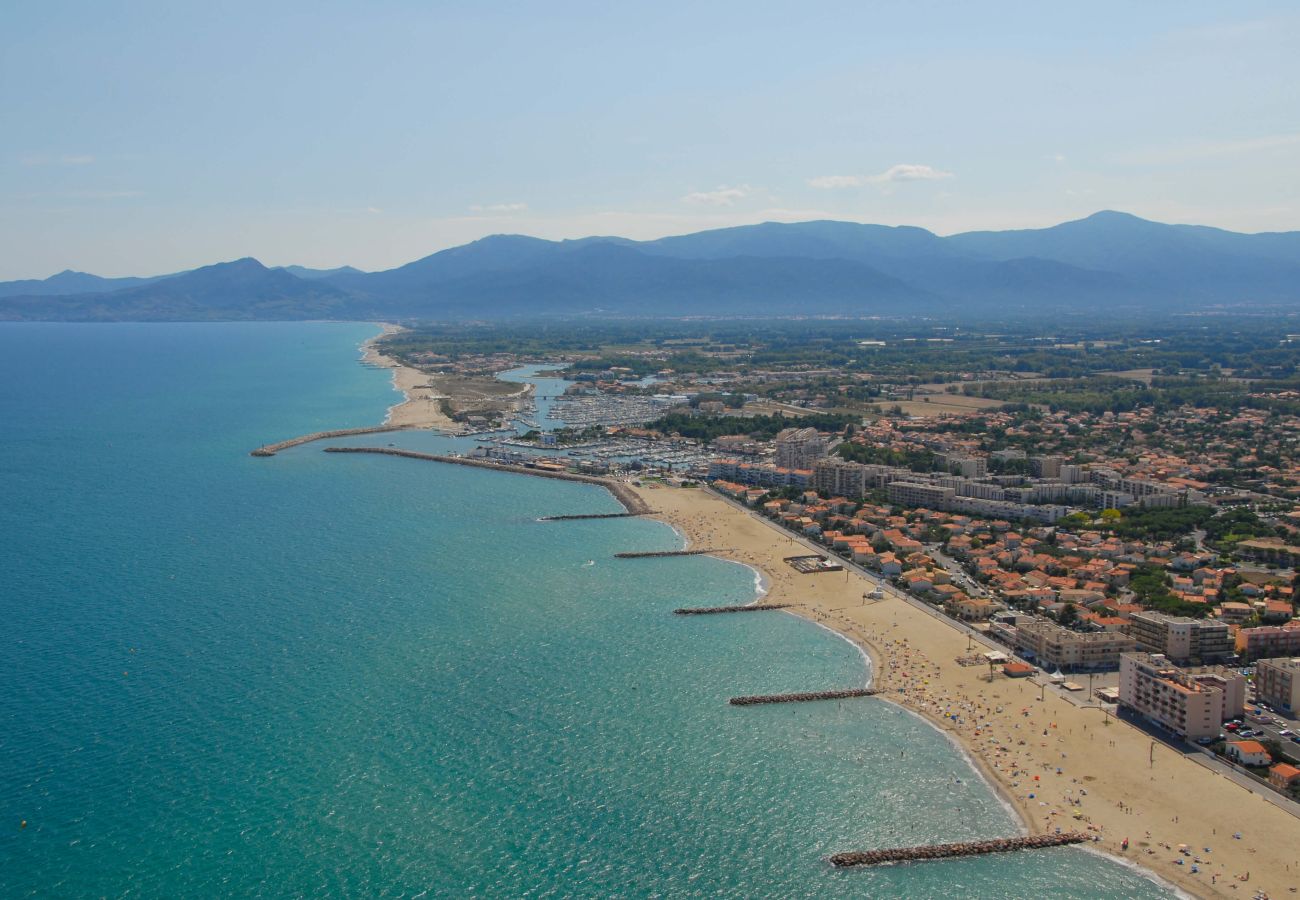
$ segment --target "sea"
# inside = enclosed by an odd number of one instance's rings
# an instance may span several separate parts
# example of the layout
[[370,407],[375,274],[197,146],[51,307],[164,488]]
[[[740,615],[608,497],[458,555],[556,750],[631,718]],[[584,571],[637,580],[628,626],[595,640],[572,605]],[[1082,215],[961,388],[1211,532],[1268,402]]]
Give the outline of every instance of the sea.
[[[730,708],[730,695],[863,685],[870,664],[852,644],[789,614],[677,618],[674,607],[749,602],[757,589],[753,570],[709,557],[615,560],[615,552],[680,548],[682,538],[664,524],[642,519],[548,522],[542,516],[618,510],[601,488],[385,456],[326,454],[314,443],[266,459],[248,456],[254,446],[316,430],[374,425],[397,399],[388,372],[361,365],[358,346],[378,330],[365,324],[0,324],[0,897],[401,897],[1156,898],[1176,895],[1135,870],[1078,848],[841,872],[824,859],[835,851],[1016,835],[1019,825],[958,749],[930,725],[888,703],[870,700]],[[466,446],[424,432],[350,440],[442,451]]]

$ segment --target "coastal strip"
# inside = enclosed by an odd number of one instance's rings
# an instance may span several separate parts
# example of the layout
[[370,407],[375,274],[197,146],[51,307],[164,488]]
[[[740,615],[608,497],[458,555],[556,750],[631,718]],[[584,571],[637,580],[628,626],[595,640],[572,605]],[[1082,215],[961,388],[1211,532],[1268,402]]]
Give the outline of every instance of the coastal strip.
[[249,453],[253,457],[270,457],[281,451],[297,446],[319,440],[368,434],[390,432],[404,430],[410,426],[386,424],[385,425],[324,431],[311,433],[276,443],[261,446]]
[[866,688],[846,689],[762,695],[739,696],[733,697],[728,701],[730,705],[742,706],[843,699],[874,696],[880,693],[880,689]]
[[711,607],[687,607],[674,609],[674,614],[681,615],[700,615],[764,611],[786,609],[792,606],[788,603],[772,603],[766,604],[735,605]]
[[411,428],[426,428],[451,433],[457,432],[461,426],[446,415],[441,404],[445,396],[432,381],[431,375],[413,367],[405,365],[399,360],[380,352],[379,341],[384,337],[405,331],[401,326],[385,323],[381,326],[382,332],[362,344],[362,362],[370,367],[391,369],[393,387],[403,395],[403,401],[388,408],[383,424]]
[[760,515],[707,491],[673,488],[649,482],[638,489],[657,513],[692,545],[730,547],[719,554],[763,574],[766,602],[790,604],[787,611],[847,638],[870,658],[871,686],[885,691],[876,699],[899,706],[929,722],[964,752],[963,756],[1009,806],[1031,835],[1076,829],[1097,838],[1086,847],[1128,865],[1136,866],[1195,897],[1237,897],[1244,886],[1281,897],[1300,886],[1294,843],[1274,836],[1294,834],[1295,819],[1287,812],[1137,728],[1112,718],[1100,705],[1078,705],[1048,690],[1035,679],[990,678],[983,667],[965,667],[956,660],[970,655],[967,634],[893,592],[873,603],[863,597],[876,583],[848,566],[838,578],[814,577],[798,574],[782,560],[791,555],[810,552],[809,544]]
[[387,447],[326,447],[325,453],[367,453],[444,463],[546,478],[591,484],[606,488],[630,515],[644,515],[651,512],[649,505],[627,485],[613,480],[563,471],[554,471],[467,457],[432,454]]
[[840,852],[829,856],[830,863],[837,867],[847,867],[954,858],[1036,849],[1042,849],[1088,842],[1092,837],[1081,832],[1073,831],[1057,834],[1044,834],[980,841],[973,841],[861,851]]

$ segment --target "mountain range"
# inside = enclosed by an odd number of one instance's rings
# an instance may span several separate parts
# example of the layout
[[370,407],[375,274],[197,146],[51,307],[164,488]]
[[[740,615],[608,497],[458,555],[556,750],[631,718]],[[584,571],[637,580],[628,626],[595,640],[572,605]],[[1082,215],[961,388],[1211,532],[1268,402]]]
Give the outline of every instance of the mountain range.
[[942,237],[924,229],[829,221],[758,224],[643,241],[604,236],[554,242],[520,235],[497,235],[439,252],[391,270],[268,268],[252,257],[149,278],[105,278],[67,270],[44,280],[0,282],[0,320],[446,319],[599,314],[641,316],[932,315],[1171,311],[1246,305],[1300,309],[1300,232],[1245,234],[1201,226],[1160,224],[1120,212],[1105,211],[1045,229],[973,232]]

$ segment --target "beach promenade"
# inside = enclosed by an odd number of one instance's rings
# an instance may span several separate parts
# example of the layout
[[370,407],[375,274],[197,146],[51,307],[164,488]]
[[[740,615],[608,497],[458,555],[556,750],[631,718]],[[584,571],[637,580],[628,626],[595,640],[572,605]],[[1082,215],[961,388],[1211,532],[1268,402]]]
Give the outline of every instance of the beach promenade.
[[701,488],[680,489],[648,484],[637,489],[656,516],[678,528],[693,545],[735,548],[718,554],[761,570],[770,588],[763,602],[790,604],[790,611],[841,633],[864,648],[874,664],[871,687],[881,692],[877,700],[894,701],[926,718],[952,738],[1018,814],[1030,833],[1082,832],[1097,839],[1088,845],[1147,869],[1193,895],[1203,897],[1293,896],[1300,885],[1300,819],[1097,708],[1076,706],[1029,681],[989,675],[989,668],[960,666],[955,660],[970,653],[966,634],[889,592],[882,601],[865,598],[875,583],[852,570],[814,576],[799,575],[781,560],[807,550],[806,545],[774,524]]

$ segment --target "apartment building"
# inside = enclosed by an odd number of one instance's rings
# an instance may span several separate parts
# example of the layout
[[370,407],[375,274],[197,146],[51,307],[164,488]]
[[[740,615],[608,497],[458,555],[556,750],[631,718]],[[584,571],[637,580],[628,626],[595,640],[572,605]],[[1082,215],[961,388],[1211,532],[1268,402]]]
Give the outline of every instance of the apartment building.
[[1292,715],[1300,713],[1300,658],[1263,659],[1257,663],[1255,681],[1257,699],[1282,712]]
[[1032,658],[1043,669],[1060,669],[1064,671],[1098,671],[1113,670],[1119,666],[1121,655],[1133,651],[1136,645],[1131,637],[1117,632],[1076,632],[1044,619],[1036,619],[1015,627],[1015,646],[1021,654]]
[[939,453],[936,462],[942,470],[967,478],[975,479],[987,476],[987,462],[986,458],[960,453]]
[[1139,648],[1150,653],[1160,654],[1177,664],[1203,665],[1222,661],[1234,654],[1233,640],[1227,623],[1172,616],[1153,611],[1134,612],[1130,618],[1129,633],[1137,642]]
[[1300,655],[1300,622],[1294,622],[1286,625],[1276,626],[1264,626],[1239,630],[1236,637],[1236,650],[1244,659],[1251,660],[1280,657],[1292,657]]
[[1185,670],[1173,665],[1165,655],[1145,653],[1124,653],[1120,661],[1119,703],[1123,706],[1182,737],[1192,740],[1217,738],[1224,720],[1243,714],[1247,680],[1235,671],[1221,668],[1197,670]]
[[864,496],[868,488],[867,479],[867,467],[862,464],[834,457],[827,457],[816,462],[813,467],[815,489],[829,495],[856,499]]
[[887,489],[889,502],[902,505],[935,509],[948,509],[951,505],[956,492],[951,488],[915,482],[897,481],[889,484]]
[[787,428],[777,434],[774,441],[776,450],[776,466],[794,469],[811,468],[817,460],[827,456],[827,438],[813,428]]

